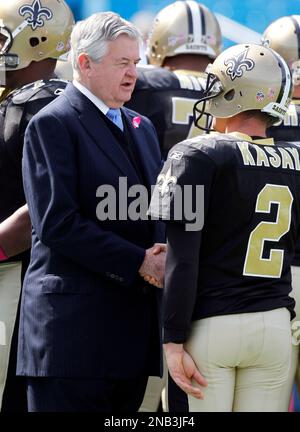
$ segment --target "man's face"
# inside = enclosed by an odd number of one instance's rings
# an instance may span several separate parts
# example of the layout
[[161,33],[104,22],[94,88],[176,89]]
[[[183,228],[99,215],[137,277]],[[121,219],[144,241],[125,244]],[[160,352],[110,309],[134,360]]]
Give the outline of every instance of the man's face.
[[100,63],[91,62],[91,72],[89,76],[89,89],[108,106],[111,108],[118,108],[130,99],[136,82],[137,76],[136,66],[139,61],[139,41],[131,39],[126,35],[121,35],[115,40],[108,43],[108,52],[103,58]]

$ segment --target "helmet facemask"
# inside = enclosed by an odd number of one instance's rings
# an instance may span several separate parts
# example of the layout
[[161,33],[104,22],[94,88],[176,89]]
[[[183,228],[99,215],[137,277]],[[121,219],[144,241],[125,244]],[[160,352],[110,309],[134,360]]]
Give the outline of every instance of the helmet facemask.
[[12,70],[16,68],[19,64],[19,60],[18,55],[14,54],[9,54],[9,52],[13,44],[13,36],[10,30],[6,27],[2,25],[1,24],[1,19],[0,22],[0,70]]
[[[193,113],[194,123],[196,127],[209,133],[209,132],[213,130],[211,127],[212,122],[212,118],[210,114],[206,110],[207,102],[223,93],[223,89],[222,84],[217,76],[212,73],[207,72],[206,87],[203,92],[203,96],[196,102],[193,108]],[[204,115],[206,117],[205,126],[201,126],[200,121]]]

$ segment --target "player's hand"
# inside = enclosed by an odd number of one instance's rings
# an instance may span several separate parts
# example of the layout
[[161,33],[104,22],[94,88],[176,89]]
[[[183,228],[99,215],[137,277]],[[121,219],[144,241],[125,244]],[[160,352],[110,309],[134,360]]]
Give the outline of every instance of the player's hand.
[[157,243],[151,248],[147,249],[144,261],[139,271],[140,275],[144,278],[144,280],[157,287],[162,289],[163,285],[165,268],[166,252],[166,245]]
[[203,376],[202,376],[197,368],[195,363],[191,356],[184,350],[182,344],[168,343],[164,345],[164,349],[169,371],[174,381],[184,392],[193,396],[198,399],[204,399],[204,393],[200,387],[207,387],[207,382]]

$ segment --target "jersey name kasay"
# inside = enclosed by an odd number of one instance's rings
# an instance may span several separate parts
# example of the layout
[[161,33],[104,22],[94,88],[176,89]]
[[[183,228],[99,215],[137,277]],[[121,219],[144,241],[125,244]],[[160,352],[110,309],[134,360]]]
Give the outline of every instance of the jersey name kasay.
[[[288,146],[284,147],[278,146],[264,146],[253,144],[246,142],[236,142],[239,149],[245,166],[261,166],[268,167],[285,169],[290,170],[300,171],[300,164],[299,151],[297,148]],[[250,148],[254,150],[255,151],[251,151]]]

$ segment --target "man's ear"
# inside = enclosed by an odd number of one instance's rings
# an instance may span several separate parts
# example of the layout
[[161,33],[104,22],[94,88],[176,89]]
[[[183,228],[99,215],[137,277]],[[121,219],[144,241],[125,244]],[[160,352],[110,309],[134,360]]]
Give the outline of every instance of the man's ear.
[[92,67],[91,60],[87,54],[83,53],[80,53],[78,57],[78,63],[81,73],[87,76],[89,76],[92,69]]

